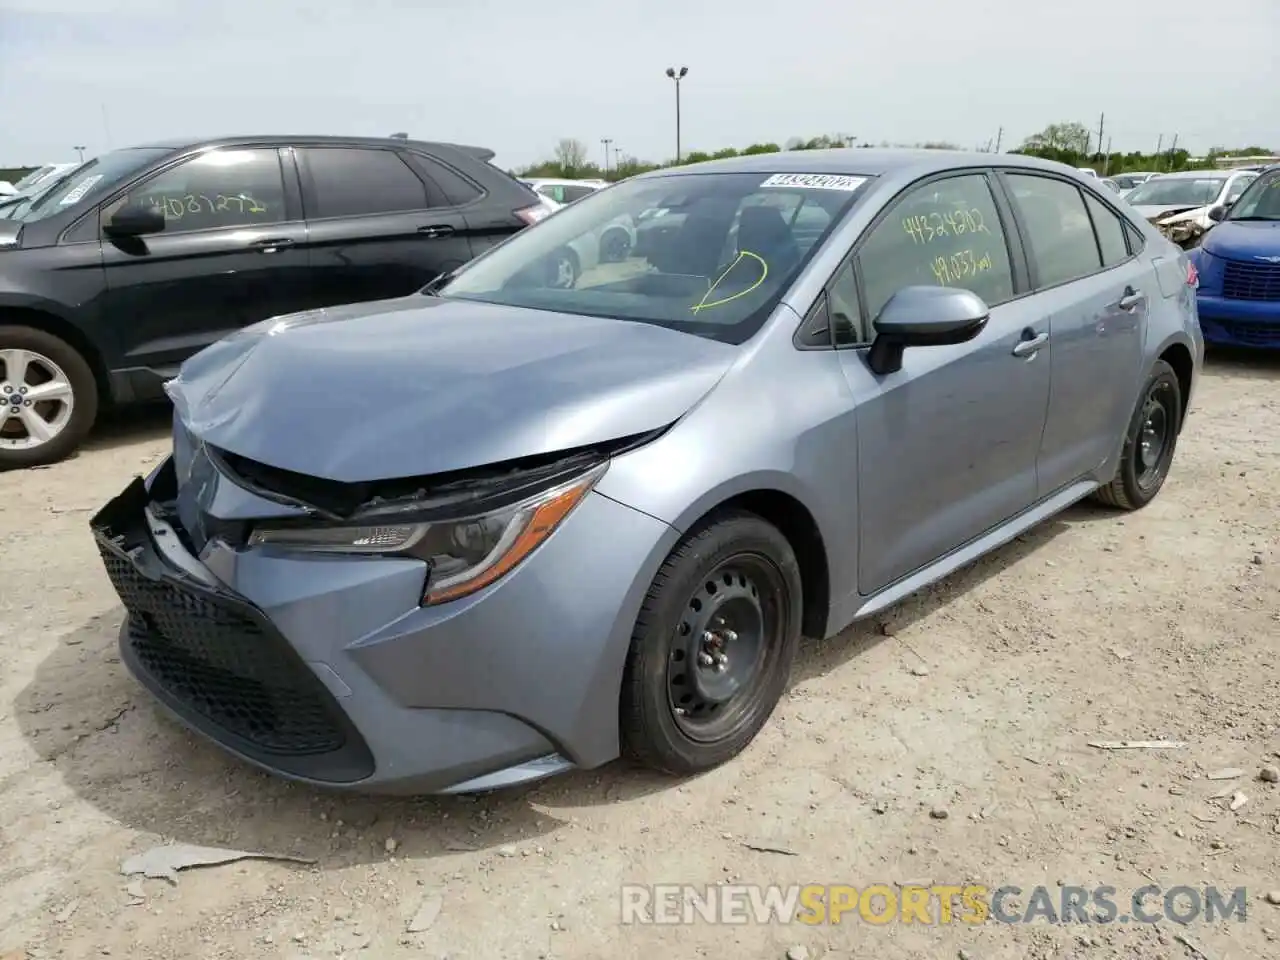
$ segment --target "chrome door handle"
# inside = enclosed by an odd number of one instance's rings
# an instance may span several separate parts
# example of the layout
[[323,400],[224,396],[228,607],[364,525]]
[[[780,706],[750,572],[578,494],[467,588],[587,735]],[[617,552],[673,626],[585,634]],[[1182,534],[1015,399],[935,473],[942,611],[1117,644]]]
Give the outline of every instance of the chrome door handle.
[[294,245],[294,240],[290,238],[269,238],[255,241],[249,246],[263,253],[276,253],[280,248]]
[[1125,293],[1117,303],[1119,309],[1125,311],[1131,311],[1140,305],[1145,299],[1145,294],[1138,290],[1131,288],[1127,288]]
[[1021,357],[1027,357],[1036,353],[1049,342],[1049,333],[1042,333],[1029,339],[1020,340],[1013,348],[1012,352],[1014,356]]

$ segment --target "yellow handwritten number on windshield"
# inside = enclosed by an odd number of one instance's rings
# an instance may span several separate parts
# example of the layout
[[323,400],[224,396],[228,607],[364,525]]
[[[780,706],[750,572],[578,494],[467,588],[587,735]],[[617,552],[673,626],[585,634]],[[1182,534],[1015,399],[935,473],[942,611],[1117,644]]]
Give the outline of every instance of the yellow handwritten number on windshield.
[[[747,295],[755,290],[763,283],[768,273],[768,266],[765,260],[757,254],[743,249],[734,260],[711,285],[701,301],[692,307],[692,312],[696,314],[703,309],[720,306]],[[742,261],[744,257],[749,257],[757,261],[761,268],[761,275],[749,286],[741,291],[717,300],[707,301],[713,292],[735,267]]]

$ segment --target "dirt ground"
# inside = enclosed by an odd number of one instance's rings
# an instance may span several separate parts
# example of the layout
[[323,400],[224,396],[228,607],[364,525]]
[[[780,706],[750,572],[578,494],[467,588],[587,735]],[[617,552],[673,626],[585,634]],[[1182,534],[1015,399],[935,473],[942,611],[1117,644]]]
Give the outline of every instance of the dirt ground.
[[[123,671],[114,644],[121,613],[86,530],[90,512],[166,451],[164,411],[104,430],[78,458],[48,469],[0,475],[0,664],[0,957],[275,958],[565,958],[936,958],[1260,960],[1280,956],[1280,909],[1263,898],[1280,887],[1280,785],[1259,780],[1260,769],[1280,762],[1280,359],[1232,356],[1209,361],[1167,488],[1149,509],[1125,516],[1080,506],[875,622],[803,651],[790,692],[758,740],[741,759],[693,782],[667,782],[619,765],[485,798],[369,799],[329,795],[277,781],[241,765],[167,721]],[[1246,922],[1112,926],[870,925],[854,918],[838,925],[620,926],[622,883],[748,883],[940,883],[1113,885],[1120,899],[1145,884],[1249,888]],[[122,877],[123,859],[168,841],[302,855],[314,866],[254,861],[181,872],[175,883]],[[1087,745],[1094,740],[1185,740],[1182,749],[1106,751]],[[435,897],[441,910],[425,932],[407,933],[408,920]],[[1205,774],[1230,766],[1243,771],[1238,780],[1209,780]],[[1231,811],[1222,789],[1242,792],[1249,802]]]

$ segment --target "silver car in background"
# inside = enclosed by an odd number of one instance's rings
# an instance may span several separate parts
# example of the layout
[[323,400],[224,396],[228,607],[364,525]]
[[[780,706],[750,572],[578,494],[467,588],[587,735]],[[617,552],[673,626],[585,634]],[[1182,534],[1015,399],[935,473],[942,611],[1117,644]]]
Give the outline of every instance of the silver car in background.
[[[1133,510],[1155,498],[1169,471],[1204,351],[1195,314],[1195,274],[1184,254],[1095,181],[1065,166],[1020,156],[857,149],[750,156],[645,174],[580,200],[413,297],[282,317],[241,331],[189,360],[169,389],[175,405],[173,455],[105,506],[91,522],[102,559],[128,613],[119,638],[126,666],[176,716],[244,759],[301,782],[372,792],[481,791],[629,756],[669,774],[690,775],[728,761],[754,739],[785,690],[800,636],[828,637],[939,579],[1085,497]],[[566,249],[610,223],[656,209],[672,227],[621,261],[598,263],[566,285],[556,267]]]

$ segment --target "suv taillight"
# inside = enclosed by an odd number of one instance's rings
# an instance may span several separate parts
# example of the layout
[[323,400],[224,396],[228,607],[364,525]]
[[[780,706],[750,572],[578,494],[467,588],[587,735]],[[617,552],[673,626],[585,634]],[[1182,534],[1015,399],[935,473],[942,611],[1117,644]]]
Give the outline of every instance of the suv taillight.
[[540,203],[531,206],[518,209],[512,212],[527,225],[532,225],[537,223],[546,218],[550,213],[546,206]]
[[1186,281],[1189,286],[1196,287],[1198,286],[1198,271],[1194,263],[1188,260],[1187,265],[1187,272]]

